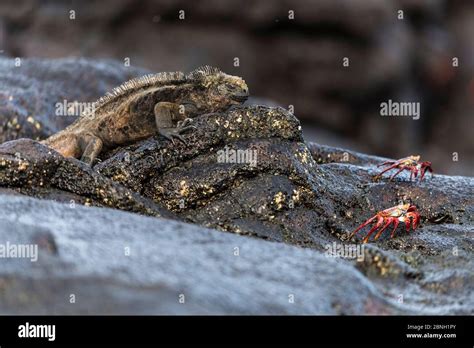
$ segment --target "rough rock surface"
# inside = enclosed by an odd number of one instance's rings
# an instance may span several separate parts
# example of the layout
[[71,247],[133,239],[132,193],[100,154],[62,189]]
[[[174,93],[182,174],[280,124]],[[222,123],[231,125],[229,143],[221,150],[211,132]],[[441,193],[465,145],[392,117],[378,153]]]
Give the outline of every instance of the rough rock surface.
[[149,215],[171,217],[172,215],[166,209],[162,209],[159,205],[116,183],[109,179],[97,174],[87,165],[75,159],[66,159],[53,150],[35,141],[28,139],[20,139],[13,141],[7,142],[0,145],[0,185],[5,186],[18,192],[38,197],[53,199],[59,201],[68,202],[73,205],[77,203],[88,205],[109,206],[120,209],[132,211]]
[[[251,263],[257,275],[267,271],[259,267],[276,258],[277,249],[297,254],[323,266],[308,270],[317,274],[312,285],[316,292],[327,283],[335,297],[321,296],[312,297],[300,307],[287,307],[274,299],[271,306],[246,306],[232,290],[224,299],[216,294],[210,302],[184,312],[254,312],[253,308],[270,313],[470,313],[474,311],[473,241],[473,204],[474,182],[472,178],[437,175],[422,182],[409,182],[406,174],[391,182],[385,179],[375,182],[373,178],[381,158],[304,142],[298,119],[280,107],[244,106],[219,114],[204,115],[195,119],[197,130],[185,135],[188,145],[173,144],[158,136],[101,155],[101,161],[91,169],[74,159],[66,159],[36,141],[23,139],[0,144],[0,185],[6,193],[21,193],[36,197],[110,207],[148,215],[168,217],[236,234],[252,236],[280,243],[270,243],[228,234],[170,222],[105,210],[100,210],[113,215],[106,218],[82,207],[76,207],[99,232],[83,235],[81,231],[92,228],[72,223],[66,232],[56,228],[53,217],[45,213],[34,216],[45,219],[44,227],[51,226],[58,250],[70,248],[70,240],[76,233],[81,247],[94,248],[105,238],[101,253],[118,253],[108,238],[132,238],[138,250],[145,248],[149,264],[142,258],[138,275],[132,268],[123,272],[137,278],[123,294],[140,285],[140,271],[182,281],[187,273],[178,269],[163,270],[160,252],[172,258],[180,247],[187,260],[200,264],[200,242],[190,237],[187,242],[193,246],[185,256],[187,238],[195,231],[254,245],[255,257]],[[418,206],[422,219],[420,228],[408,234],[400,229],[393,240],[383,236],[378,242],[363,246],[363,261],[348,259],[328,260],[324,255],[329,246],[348,246],[358,241],[348,239],[349,232],[377,212],[400,202],[410,202]],[[285,262],[272,264],[279,272],[269,273],[274,282],[251,286],[247,268],[241,272],[229,269],[235,282],[221,290],[241,284],[237,290],[249,294],[259,287],[265,298],[265,292],[291,293],[285,285],[286,279],[296,287],[311,290],[302,284],[308,275],[299,273],[305,266],[288,267],[299,257],[279,254]],[[84,264],[87,280],[87,265],[110,270],[109,262],[119,267],[120,262],[83,254],[77,264],[78,273]],[[198,279],[210,276],[203,265],[187,283],[187,290],[203,294]],[[155,238],[148,228],[147,236],[136,218],[169,227]],[[111,283],[102,280],[104,289],[121,289],[119,274],[110,271]],[[233,149],[254,156],[243,163],[231,163]],[[215,273],[226,262],[217,251],[219,243],[212,251]],[[158,247],[167,234],[179,234],[184,237],[162,247]],[[171,299],[181,285],[164,284]],[[155,290],[156,283],[146,283],[145,299]],[[72,221],[78,217],[59,215],[59,220]],[[102,219],[118,222],[124,229],[117,228]],[[303,250],[281,244],[280,242],[313,249]],[[75,285],[77,275],[73,272],[68,281]],[[19,219],[29,210],[17,208]],[[351,280],[346,287],[340,280],[346,276]],[[367,303],[366,293],[372,294],[373,302]],[[179,311],[170,302],[169,312]],[[22,279],[18,286],[25,286],[29,280]],[[137,306],[141,308],[143,299],[138,298]],[[44,202],[46,211],[52,203]],[[348,306],[348,300],[353,301],[355,307]],[[340,278],[337,267],[343,267]],[[355,284],[361,285],[352,293]]]
[[[324,256],[318,252],[226,233],[168,220],[146,217],[109,209],[78,206],[72,208],[68,205],[22,197],[0,196],[0,242],[25,244],[36,243],[41,239],[37,263],[26,259],[2,259],[0,266],[0,309],[1,313],[68,314],[306,314],[404,313],[410,310],[387,298],[363,276],[349,265]],[[75,304],[69,302],[71,293],[75,295]],[[180,295],[184,295],[185,303],[179,303]]]

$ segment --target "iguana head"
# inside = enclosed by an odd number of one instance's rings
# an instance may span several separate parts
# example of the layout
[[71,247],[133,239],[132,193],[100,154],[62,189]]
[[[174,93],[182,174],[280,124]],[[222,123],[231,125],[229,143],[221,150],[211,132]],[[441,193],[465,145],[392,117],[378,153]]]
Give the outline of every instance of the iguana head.
[[188,77],[196,81],[199,85],[207,90],[207,94],[216,109],[224,109],[232,105],[240,104],[246,101],[249,95],[249,91],[247,85],[243,79],[239,77],[226,74],[216,68],[208,66],[204,66],[195,70],[188,75]]

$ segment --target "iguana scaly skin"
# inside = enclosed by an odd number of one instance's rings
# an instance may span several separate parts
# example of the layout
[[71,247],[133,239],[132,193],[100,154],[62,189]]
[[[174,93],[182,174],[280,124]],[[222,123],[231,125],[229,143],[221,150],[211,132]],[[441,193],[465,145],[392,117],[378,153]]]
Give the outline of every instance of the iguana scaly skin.
[[53,135],[42,142],[66,157],[80,158],[84,162],[91,164],[103,149],[108,149],[142,140],[157,133],[174,142],[173,137],[185,142],[180,134],[195,127],[189,125],[194,117],[203,114],[224,111],[233,105],[243,103],[248,97],[248,88],[244,80],[239,77],[228,75],[213,67],[205,66],[197,69],[186,75],[181,72],[151,74],[128,81],[98,100],[95,104],[94,110],[83,113],[75,122],[63,130]]

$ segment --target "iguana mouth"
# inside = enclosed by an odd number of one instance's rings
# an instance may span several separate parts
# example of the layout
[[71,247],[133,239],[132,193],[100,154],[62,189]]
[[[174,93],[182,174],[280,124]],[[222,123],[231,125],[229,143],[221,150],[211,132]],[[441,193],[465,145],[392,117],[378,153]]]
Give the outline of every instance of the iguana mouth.
[[248,94],[233,94],[235,95],[231,95],[231,99],[232,99],[239,102],[245,102],[248,98],[249,97]]

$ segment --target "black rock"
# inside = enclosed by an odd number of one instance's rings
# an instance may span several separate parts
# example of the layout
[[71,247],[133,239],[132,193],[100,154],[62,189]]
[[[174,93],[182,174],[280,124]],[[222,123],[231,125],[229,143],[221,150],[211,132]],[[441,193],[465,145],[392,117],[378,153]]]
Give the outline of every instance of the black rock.
[[[188,145],[170,142],[159,136],[101,154],[100,162],[92,168],[75,159],[66,158],[34,140],[20,139],[0,144],[0,186],[3,194],[19,193],[40,198],[65,202],[64,209],[72,206],[85,213],[100,233],[81,236],[81,243],[99,243],[101,236],[118,232],[123,239],[127,234],[138,244],[157,254],[164,251],[159,238],[166,238],[163,232],[148,240],[140,225],[149,218],[110,211],[111,217],[103,217],[75,204],[94,205],[183,221],[221,231],[207,232],[212,240],[221,238],[253,244],[253,250],[269,248],[268,254],[254,255],[251,263],[257,273],[267,271],[281,278],[281,288],[272,283],[278,301],[292,291],[287,287],[293,280],[296,287],[302,286],[299,268],[309,266],[296,263],[291,256],[280,255],[286,262],[271,263],[271,271],[260,266],[276,256],[268,256],[280,247],[308,258],[324,265],[313,270],[318,273],[311,284],[317,290],[322,282],[333,285],[334,297],[320,296],[314,306],[291,309],[277,305],[249,307],[241,303],[244,299],[231,291],[227,297],[223,293],[187,312],[255,313],[251,308],[258,308],[264,313],[471,313],[474,307],[471,294],[473,290],[473,178],[429,175],[423,182],[410,181],[404,173],[392,181],[373,179],[382,158],[305,142],[298,119],[283,108],[263,106],[243,106],[218,114],[203,115],[193,120],[197,129],[184,135]],[[350,240],[349,233],[373,215],[402,202],[409,202],[417,206],[422,218],[421,227],[407,234],[401,227],[393,239],[388,239],[389,231],[376,242],[360,246],[360,235]],[[175,234],[183,230],[186,236],[166,246],[172,254],[188,243],[193,244],[192,254],[183,257],[190,263],[198,262],[200,246],[187,232],[204,229],[159,219],[149,223],[166,226],[166,233]],[[359,247],[361,260],[335,259],[326,264],[324,256],[330,248]],[[60,256],[69,243],[60,243],[62,232],[53,226],[45,250]],[[142,272],[180,277],[184,276],[178,266],[167,271],[156,268],[160,263],[143,266]],[[312,249],[302,250],[278,244],[268,244],[241,236],[232,236],[224,231]],[[194,296],[206,296],[196,282],[200,272],[206,273],[202,267],[193,270],[199,274],[189,279],[188,288],[196,287]],[[70,73],[81,76],[82,66],[92,76],[96,62],[79,65]],[[364,285],[356,291],[341,284],[344,277]],[[369,288],[375,299],[362,305],[358,296]],[[105,289],[117,289],[119,280],[111,273],[112,284],[102,283]],[[122,230],[102,219],[121,222],[126,225]],[[91,256],[89,262],[107,268],[99,259]],[[48,90],[52,99],[58,98],[60,90]],[[220,256],[209,260],[220,264],[233,260],[222,260]],[[67,233],[71,235],[83,233],[73,226]],[[236,290],[244,292],[250,289],[247,284]],[[215,307],[216,298],[227,304]],[[241,273],[228,269],[238,280]],[[106,242],[101,252],[111,252]],[[343,276],[337,274],[338,267],[344,267]],[[36,66],[39,76],[43,68],[41,63]],[[355,307],[351,307],[346,299],[353,299]],[[78,218],[67,214],[62,220]],[[170,312],[179,311],[172,304]],[[52,62],[60,67],[64,62]],[[221,253],[217,245],[213,252]],[[171,286],[173,294],[179,288]],[[134,269],[127,272],[132,278]],[[136,292],[146,297],[149,293]],[[270,288],[260,283],[262,289]],[[73,283],[77,280],[72,272]],[[157,308],[160,313],[167,309]]]

